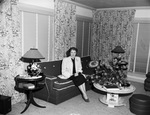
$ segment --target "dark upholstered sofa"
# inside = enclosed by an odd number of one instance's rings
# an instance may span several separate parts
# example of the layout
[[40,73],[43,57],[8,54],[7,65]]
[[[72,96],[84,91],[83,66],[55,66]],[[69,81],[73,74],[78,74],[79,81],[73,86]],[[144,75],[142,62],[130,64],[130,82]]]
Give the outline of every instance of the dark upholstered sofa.
[[[71,98],[80,94],[79,90],[78,89],[71,80],[66,80],[58,78],[58,74],[59,76],[61,73],[61,66],[62,60],[60,60],[56,61],[42,62],[38,63],[41,67],[42,70],[46,77],[44,83],[45,81],[45,88],[37,92],[35,92],[34,97],[44,100],[48,102],[50,102],[54,104],[58,104],[67,100]],[[86,57],[81,57],[82,66],[83,72],[85,75],[89,75],[94,73],[94,70],[90,68],[89,67],[88,65],[91,60],[90,56],[84,56]],[[88,81],[87,80],[86,87],[88,91],[91,87]]]

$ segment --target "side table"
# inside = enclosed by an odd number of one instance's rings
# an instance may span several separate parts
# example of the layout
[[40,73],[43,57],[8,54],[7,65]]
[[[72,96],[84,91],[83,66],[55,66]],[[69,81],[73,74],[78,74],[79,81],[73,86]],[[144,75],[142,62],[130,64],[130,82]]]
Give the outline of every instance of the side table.
[[[38,107],[43,108],[47,108],[44,106],[42,106],[36,103],[33,97],[34,93],[35,92],[40,90],[45,87],[45,83],[41,81],[45,80],[45,77],[42,73],[39,77],[35,77],[31,78],[33,77],[28,78],[24,78],[19,75],[18,74],[15,78],[15,90],[19,91],[20,92],[25,93],[27,96],[27,100],[25,109],[21,112],[21,114],[25,112],[28,108],[30,104],[32,104]],[[27,86],[29,84],[31,84],[35,87],[24,87]]]

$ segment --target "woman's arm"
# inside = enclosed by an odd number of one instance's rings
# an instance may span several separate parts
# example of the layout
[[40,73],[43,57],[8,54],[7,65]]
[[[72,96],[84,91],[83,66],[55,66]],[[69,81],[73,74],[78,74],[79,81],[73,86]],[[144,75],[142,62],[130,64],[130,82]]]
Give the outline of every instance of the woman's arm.
[[82,73],[83,72],[82,68],[81,59],[80,57],[76,58],[78,59],[77,68],[77,72],[80,73],[78,72]]

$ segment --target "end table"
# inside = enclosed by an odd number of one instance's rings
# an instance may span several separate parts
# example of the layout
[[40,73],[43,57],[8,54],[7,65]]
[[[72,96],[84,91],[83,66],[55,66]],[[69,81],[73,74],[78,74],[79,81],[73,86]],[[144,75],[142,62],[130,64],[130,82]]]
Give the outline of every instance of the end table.
[[[34,93],[35,92],[40,90],[45,87],[45,83],[41,81],[45,80],[45,78],[44,74],[40,74],[42,75],[36,78],[36,77],[31,78],[33,77],[29,78],[23,78],[19,75],[18,74],[15,78],[15,90],[17,90],[17,91],[25,93],[27,96],[27,100],[25,109],[21,112],[21,114],[25,112],[28,108],[30,104],[32,104],[38,107],[43,108],[47,108],[44,106],[42,106],[36,103],[33,97]],[[29,86],[31,87],[27,87],[28,84],[30,84]]]

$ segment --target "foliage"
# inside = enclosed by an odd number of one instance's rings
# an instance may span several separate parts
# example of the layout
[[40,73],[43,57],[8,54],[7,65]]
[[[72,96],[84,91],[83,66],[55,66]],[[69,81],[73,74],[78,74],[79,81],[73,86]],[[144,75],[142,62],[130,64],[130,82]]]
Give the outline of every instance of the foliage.
[[97,67],[95,67],[95,74],[94,74],[91,76],[90,77],[91,82],[98,83],[101,85],[105,85],[103,86],[110,85],[115,85],[119,87],[121,86],[125,86],[129,85],[129,83],[127,79],[127,65],[128,63],[120,58],[115,58],[111,61],[105,62],[99,61],[99,63]]
[[32,63],[27,66],[27,71],[28,75],[33,76],[38,76],[41,72],[41,70],[40,65],[39,65],[36,63]]

